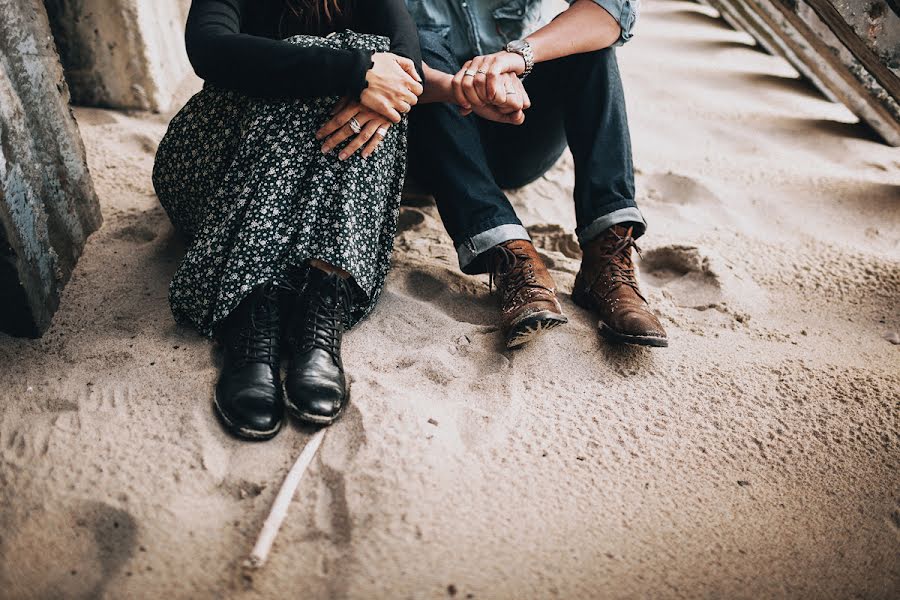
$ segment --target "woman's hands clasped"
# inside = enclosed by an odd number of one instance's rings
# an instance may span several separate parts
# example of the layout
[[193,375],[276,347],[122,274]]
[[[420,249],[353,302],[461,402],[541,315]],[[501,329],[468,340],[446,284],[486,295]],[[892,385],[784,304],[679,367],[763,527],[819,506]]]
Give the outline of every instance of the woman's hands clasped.
[[391,125],[400,122],[403,113],[409,112],[416,103],[423,90],[421,78],[416,71],[413,61],[390,53],[377,53],[372,56],[374,65],[367,73],[366,79],[369,85],[363,91],[358,102],[344,98],[335,107],[332,118],[316,133],[316,138],[323,141],[322,152],[327,154],[347,140],[352,139],[341,151],[338,158],[344,161],[362,148],[361,157],[366,158],[372,155],[386,136]]
[[390,53],[375,53],[372,59],[374,64],[367,73],[366,78],[368,85],[362,92],[359,100],[363,106],[382,115],[393,123],[400,123],[401,114],[409,112],[416,103],[424,88],[420,77],[412,60]]

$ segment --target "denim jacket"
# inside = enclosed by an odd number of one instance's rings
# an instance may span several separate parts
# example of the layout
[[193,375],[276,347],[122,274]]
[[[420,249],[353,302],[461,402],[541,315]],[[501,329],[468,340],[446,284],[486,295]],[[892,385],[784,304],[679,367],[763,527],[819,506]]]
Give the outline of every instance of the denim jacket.
[[[433,31],[447,38],[457,58],[462,62],[473,56],[487,54],[501,50],[509,41],[522,38],[547,23],[556,11],[549,0],[405,0],[418,27],[422,30]],[[592,0],[611,14],[621,26],[621,35],[616,45],[621,45],[632,37],[635,24],[640,8],[640,0]],[[576,0],[566,0],[570,5]]]

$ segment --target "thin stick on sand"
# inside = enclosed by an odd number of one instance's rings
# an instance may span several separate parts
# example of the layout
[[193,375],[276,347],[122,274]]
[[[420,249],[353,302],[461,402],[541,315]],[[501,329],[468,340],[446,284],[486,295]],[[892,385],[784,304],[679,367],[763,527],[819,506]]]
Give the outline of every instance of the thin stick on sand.
[[324,437],[326,429],[324,428],[316,432],[308,442],[287,475],[276,497],[271,510],[263,525],[261,532],[246,564],[250,568],[256,569],[262,567],[267,559],[276,537],[285,518],[291,501],[300,482],[305,472],[315,455]]

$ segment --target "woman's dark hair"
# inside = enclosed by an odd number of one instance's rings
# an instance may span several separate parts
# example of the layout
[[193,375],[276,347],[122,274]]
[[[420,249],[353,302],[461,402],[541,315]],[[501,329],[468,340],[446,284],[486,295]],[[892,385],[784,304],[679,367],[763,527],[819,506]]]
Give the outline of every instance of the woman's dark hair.
[[313,30],[340,25],[348,22],[352,4],[352,0],[279,0],[284,7],[281,19],[281,30],[288,29],[291,25],[298,26],[305,30]]

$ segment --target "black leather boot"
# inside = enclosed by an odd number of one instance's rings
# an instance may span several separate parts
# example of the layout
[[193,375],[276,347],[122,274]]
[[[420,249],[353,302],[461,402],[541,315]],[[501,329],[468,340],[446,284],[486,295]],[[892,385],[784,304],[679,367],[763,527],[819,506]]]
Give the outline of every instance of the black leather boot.
[[224,362],[216,390],[214,404],[215,412],[228,431],[241,438],[252,440],[265,440],[274,437],[284,422],[284,401],[281,383],[279,354],[280,334],[280,314],[276,284],[267,284],[256,289],[244,299],[226,320],[220,333],[224,348]]
[[330,424],[339,417],[349,400],[349,386],[345,375],[340,353],[341,343],[351,304],[351,291],[349,282],[337,275],[310,268],[303,294],[295,299],[295,311],[290,329],[290,341],[291,355],[286,379],[287,401],[288,410],[299,420],[315,424]]

